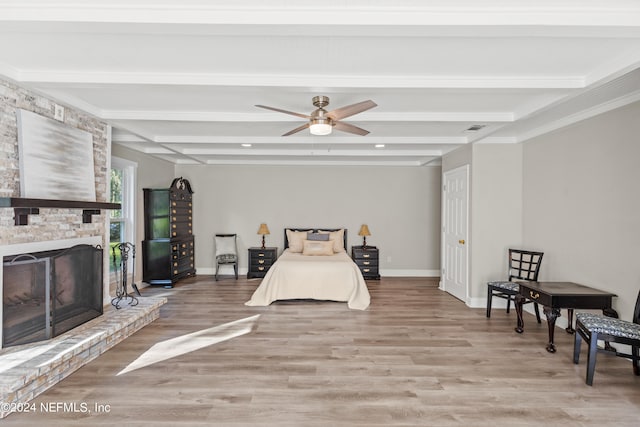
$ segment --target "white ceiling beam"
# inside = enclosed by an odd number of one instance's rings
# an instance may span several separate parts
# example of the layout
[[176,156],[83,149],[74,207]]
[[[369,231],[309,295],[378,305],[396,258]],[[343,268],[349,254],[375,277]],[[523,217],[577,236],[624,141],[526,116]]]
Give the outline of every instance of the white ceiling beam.
[[[257,111],[253,113],[214,111],[136,111],[114,110],[103,110],[100,117],[106,120],[149,120],[203,122],[301,122],[301,118],[283,114]],[[514,122],[514,114],[510,112],[433,112],[365,112],[358,114],[356,121],[361,122],[378,122],[383,121],[398,122]]]
[[146,154],[160,154],[175,155],[176,152],[160,145],[152,145],[145,143],[141,143],[133,141],[120,141],[112,140],[113,144],[116,144],[126,148],[132,149]]
[[368,136],[364,137],[350,136],[336,136],[324,137],[320,136],[260,137],[251,137],[243,136],[239,137],[217,136],[157,136],[152,139],[155,142],[165,144],[238,144],[246,143],[257,144],[290,144],[294,145],[307,144],[324,144],[329,143],[360,144],[364,145],[381,143],[386,144],[427,144],[456,145],[465,144],[469,141],[466,136],[454,137],[380,137]]
[[633,103],[640,101],[640,90],[626,94],[617,98],[606,101],[582,110],[570,115],[566,115],[556,120],[549,121],[540,126],[524,131],[518,135],[518,142],[522,142],[547,133],[566,127],[570,125],[624,106]]
[[414,166],[418,167],[428,162],[428,160],[376,160],[368,159],[364,160],[358,159],[331,160],[314,158],[314,159],[307,158],[303,159],[288,160],[275,158],[269,159],[253,159],[251,158],[235,159],[213,158],[205,160],[207,165],[258,165],[281,166]]
[[233,74],[175,72],[132,72],[56,70],[34,69],[21,69],[14,72],[17,80],[26,83],[57,84],[129,84],[152,85],[193,85],[216,86],[273,87],[292,87],[365,88],[440,88],[454,89],[458,88],[493,89],[561,89],[581,88],[585,86],[585,76],[461,76],[449,75],[445,77],[437,76],[396,75],[390,76],[360,75],[319,75],[301,74],[297,75]]
[[208,148],[196,149],[186,148],[177,150],[178,153],[188,156],[207,156],[211,155],[226,156],[282,156],[286,157],[295,156],[319,156],[352,157],[402,157],[429,156],[438,157],[443,154],[442,150],[392,150],[382,149],[360,150],[345,150],[336,148],[326,149],[319,148],[313,149],[282,150],[272,149],[254,150],[256,149],[224,149]]
[[133,142],[146,143],[150,143],[149,141],[137,135],[118,129],[114,129],[112,133],[112,142]]
[[567,0],[560,2],[541,0],[535,2],[486,0],[479,4],[467,1],[432,1],[427,3],[408,0],[397,0],[392,3],[377,2],[373,5],[365,0],[345,2],[338,0],[326,0],[321,3],[309,0],[271,2],[257,1],[246,1],[241,3],[224,1],[204,1],[184,0],[179,2],[131,0],[114,0],[106,1],[86,0],[82,2],[21,0],[20,2],[0,2],[0,15],[5,21],[82,22],[108,22],[222,24],[324,25],[329,22],[333,25],[394,25],[400,23],[406,25],[479,25],[571,25],[632,26],[640,23],[640,8],[637,2],[618,0],[599,1],[591,0]]

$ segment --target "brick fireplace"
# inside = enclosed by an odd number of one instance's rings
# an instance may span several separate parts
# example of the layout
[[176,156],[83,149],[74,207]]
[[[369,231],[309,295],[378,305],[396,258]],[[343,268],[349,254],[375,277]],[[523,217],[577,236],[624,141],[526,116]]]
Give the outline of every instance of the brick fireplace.
[[[0,79],[0,172],[0,199],[9,200],[14,199],[23,200],[20,191],[20,152],[18,138],[18,110],[24,110],[49,119],[54,119],[56,109],[64,111],[63,126],[80,130],[91,135],[90,141],[93,153],[93,178],[97,202],[107,202],[109,197],[110,143],[110,130],[107,124],[92,116],[79,110],[64,107],[52,100],[30,91],[11,82]],[[18,225],[14,218],[18,216],[18,210],[3,203],[0,208],[0,253],[4,262],[4,257],[47,251],[66,249],[77,244],[86,244],[108,248],[108,210],[95,210],[89,223],[83,217],[83,210],[76,207],[41,206],[37,209],[28,209],[27,220]],[[102,301],[110,301],[109,294],[108,258],[106,252],[102,259]],[[9,296],[15,304],[24,305],[26,297],[21,293]],[[64,298],[59,294],[60,302],[64,302]],[[70,161],[68,168],[75,168]],[[29,304],[38,304],[32,300]]]
[[[102,262],[100,286],[104,290],[97,299],[103,314],[60,334],[52,333],[52,338],[36,342],[24,343],[20,341],[15,345],[0,349],[0,401],[6,404],[28,402],[107,350],[159,317],[160,308],[167,300],[163,298],[142,298],[137,306],[117,310],[110,305],[108,255],[105,251],[97,262]],[[56,110],[64,112],[64,124],[91,133],[92,141],[96,201],[105,203],[109,198],[110,144],[110,128],[106,123],[84,112],[58,104],[54,101],[0,78],[0,199],[21,198],[17,119],[16,110],[21,109],[54,119]],[[0,259],[17,255],[67,249],[79,244],[108,248],[108,210],[98,210],[88,213],[92,220],[86,221],[87,213],[76,207],[47,206],[28,210],[25,221],[15,221],[16,209],[0,204]],[[10,293],[10,305],[46,303],[47,297],[32,297],[30,290]],[[65,289],[60,295],[55,290],[51,298],[64,306],[68,303],[66,293],[74,294],[73,287],[82,286],[87,280],[79,278],[74,285]],[[0,270],[0,295],[4,289],[3,276]],[[0,418],[7,416],[8,412],[0,412]],[[0,317],[4,318],[4,307]]]

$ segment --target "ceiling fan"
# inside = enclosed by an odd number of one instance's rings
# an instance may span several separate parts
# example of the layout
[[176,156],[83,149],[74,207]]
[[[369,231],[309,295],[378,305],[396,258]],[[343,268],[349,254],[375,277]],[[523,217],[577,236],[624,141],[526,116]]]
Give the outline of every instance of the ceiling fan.
[[311,134],[318,135],[329,135],[334,127],[338,130],[364,136],[370,132],[353,125],[339,121],[342,119],[362,112],[377,106],[375,102],[368,100],[336,109],[328,112],[324,109],[329,103],[329,97],[325,96],[313,96],[312,101],[313,105],[318,108],[309,115],[288,111],[273,107],[261,105],[255,105],[258,107],[283,113],[292,115],[303,118],[308,119],[308,122],[282,135],[283,136],[290,136],[309,127]]

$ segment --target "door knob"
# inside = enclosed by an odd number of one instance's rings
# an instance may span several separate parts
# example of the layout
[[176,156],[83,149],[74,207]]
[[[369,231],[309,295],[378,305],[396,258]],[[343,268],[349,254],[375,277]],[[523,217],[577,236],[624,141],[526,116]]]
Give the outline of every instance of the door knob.
[[462,239],[458,241],[459,244],[463,244],[464,245],[465,244],[465,240],[463,239]]

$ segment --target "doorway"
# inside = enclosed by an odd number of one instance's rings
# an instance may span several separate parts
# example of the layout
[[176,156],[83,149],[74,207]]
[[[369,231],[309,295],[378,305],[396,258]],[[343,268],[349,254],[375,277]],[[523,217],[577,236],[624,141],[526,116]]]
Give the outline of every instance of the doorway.
[[443,290],[468,304],[468,274],[469,244],[468,240],[469,196],[469,165],[465,165],[443,173],[442,217],[442,273],[441,286]]

